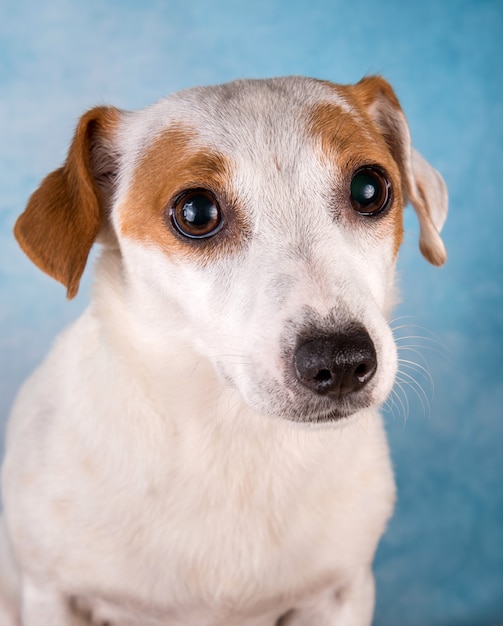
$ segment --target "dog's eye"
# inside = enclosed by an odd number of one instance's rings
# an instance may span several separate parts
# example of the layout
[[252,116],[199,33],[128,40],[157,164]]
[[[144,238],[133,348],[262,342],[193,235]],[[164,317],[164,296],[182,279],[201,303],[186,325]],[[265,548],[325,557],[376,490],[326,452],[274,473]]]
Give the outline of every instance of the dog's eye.
[[350,198],[351,204],[354,210],[363,215],[373,216],[379,213],[388,206],[390,195],[390,184],[382,172],[372,167],[365,167],[358,170],[353,176],[350,187]]
[[186,237],[194,239],[199,239],[213,236],[219,231],[222,225],[221,212],[218,202],[212,193],[206,190],[198,189],[184,193],[176,200],[172,210],[172,216],[173,224],[180,233]]

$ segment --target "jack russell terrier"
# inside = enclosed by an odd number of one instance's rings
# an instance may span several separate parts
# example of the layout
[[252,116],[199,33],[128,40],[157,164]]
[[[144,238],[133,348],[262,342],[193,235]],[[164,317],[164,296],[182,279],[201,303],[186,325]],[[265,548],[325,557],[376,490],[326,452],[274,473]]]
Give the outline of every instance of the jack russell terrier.
[[65,285],[69,299],[75,296],[93,243],[101,244],[91,302],[84,314],[59,337],[47,358],[22,388],[10,418],[2,477],[4,510],[2,567],[3,623],[33,626],[363,626],[371,623],[374,603],[373,556],[393,507],[395,488],[379,407],[390,393],[397,368],[397,351],[387,319],[395,298],[394,269],[403,234],[402,211],[410,201],[420,221],[420,251],[435,266],[445,262],[445,250],[439,234],[447,213],[447,192],[441,176],[412,148],[407,123],[391,86],[381,77],[368,77],[349,87],[297,76],[264,80],[245,80],[182,91],[136,113],[102,105],[85,113],[78,124],[65,164],[44,179],[15,225],[15,234],[23,250],[38,267]]

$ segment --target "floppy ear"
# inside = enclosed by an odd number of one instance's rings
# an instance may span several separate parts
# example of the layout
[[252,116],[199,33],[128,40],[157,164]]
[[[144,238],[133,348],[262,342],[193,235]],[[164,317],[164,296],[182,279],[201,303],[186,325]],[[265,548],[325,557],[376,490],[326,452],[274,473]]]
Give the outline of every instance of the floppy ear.
[[447,189],[441,176],[411,145],[410,132],[403,112],[391,86],[382,77],[372,76],[365,78],[354,86],[355,94],[381,132],[400,170],[402,176],[404,197],[411,203],[418,217],[420,228],[420,249],[424,257],[431,263],[438,266],[442,265],[446,259],[446,251],[439,234],[446,219],[448,207]]
[[24,252],[42,270],[66,286],[69,300],[76,295],[89,253],[104,220],[116,173],[117,157],[113,147],[112,136],[120,116],[119,110],[107,107],[96,107],[82,116],[78,125],[64,165],[47,176],[30,198],[25,210],[17,220],[14,231],[17,240]]

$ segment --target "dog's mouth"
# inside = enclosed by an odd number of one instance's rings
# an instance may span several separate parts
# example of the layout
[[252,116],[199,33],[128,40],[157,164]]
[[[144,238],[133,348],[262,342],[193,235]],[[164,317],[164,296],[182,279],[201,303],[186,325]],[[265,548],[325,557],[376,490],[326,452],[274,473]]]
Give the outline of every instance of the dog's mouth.
[[271,407],[270,414],[290,421],[302,423],[326,424],[344,421],[365,408],[370,408],[373,404],[368,393],[364,396],[359,396],[352,399],[336,400],[329,398],[320,399],[307,397],[292,403],[284,403],[279,409]]

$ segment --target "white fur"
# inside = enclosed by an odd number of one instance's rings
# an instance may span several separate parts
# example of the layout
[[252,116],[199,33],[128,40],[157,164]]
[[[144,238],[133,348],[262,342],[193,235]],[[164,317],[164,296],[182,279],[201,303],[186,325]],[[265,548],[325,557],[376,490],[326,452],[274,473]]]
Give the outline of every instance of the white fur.
[[[349,104],[323,84],[298,78],[269,83],[246,81],[229,86],[184,91],[141,112],[124,114],[111,142],[120,157],[119,184],[110,203],[115,243],[104,247],[96,268],[96,281],[90,307],[57,341],[46,360],[23,387],[10,418],[3,481],[6,522],[21,580],[18,595],[23,626],[75,626],[86,623],[131,626],[359,626],[370,625],[373,607],[372,558],[393,506],[394,485],[385,436],[377,408],[390,392],[396,369],[396,351],[386,319],[393,297],[394,254],[391,238],[373,238],[332,216],[326,200],[332,187],[342,183],[337,165],[327,166],[306,128],[306,109],[320,100],[337,103],[343,115],[352,115]],[[161,249],[121,234],[122,213],[139,160],[150,143],[175,121],[197,128],[194,145],[222,153],[234,162],[232,186],[245,200],[253,237],[239,252],[204,265],[167,256]],[[307,312],[334,331],[354,321],[365,327],[375,343],[379,368],[367,391],[366,407],[337,422],[311,424],[320,406],[306,393],[285,386],[285,346],[293,348]],[[271,167],[273,153],[281,168]],[[298,415],[299,402],[306,424]]]

